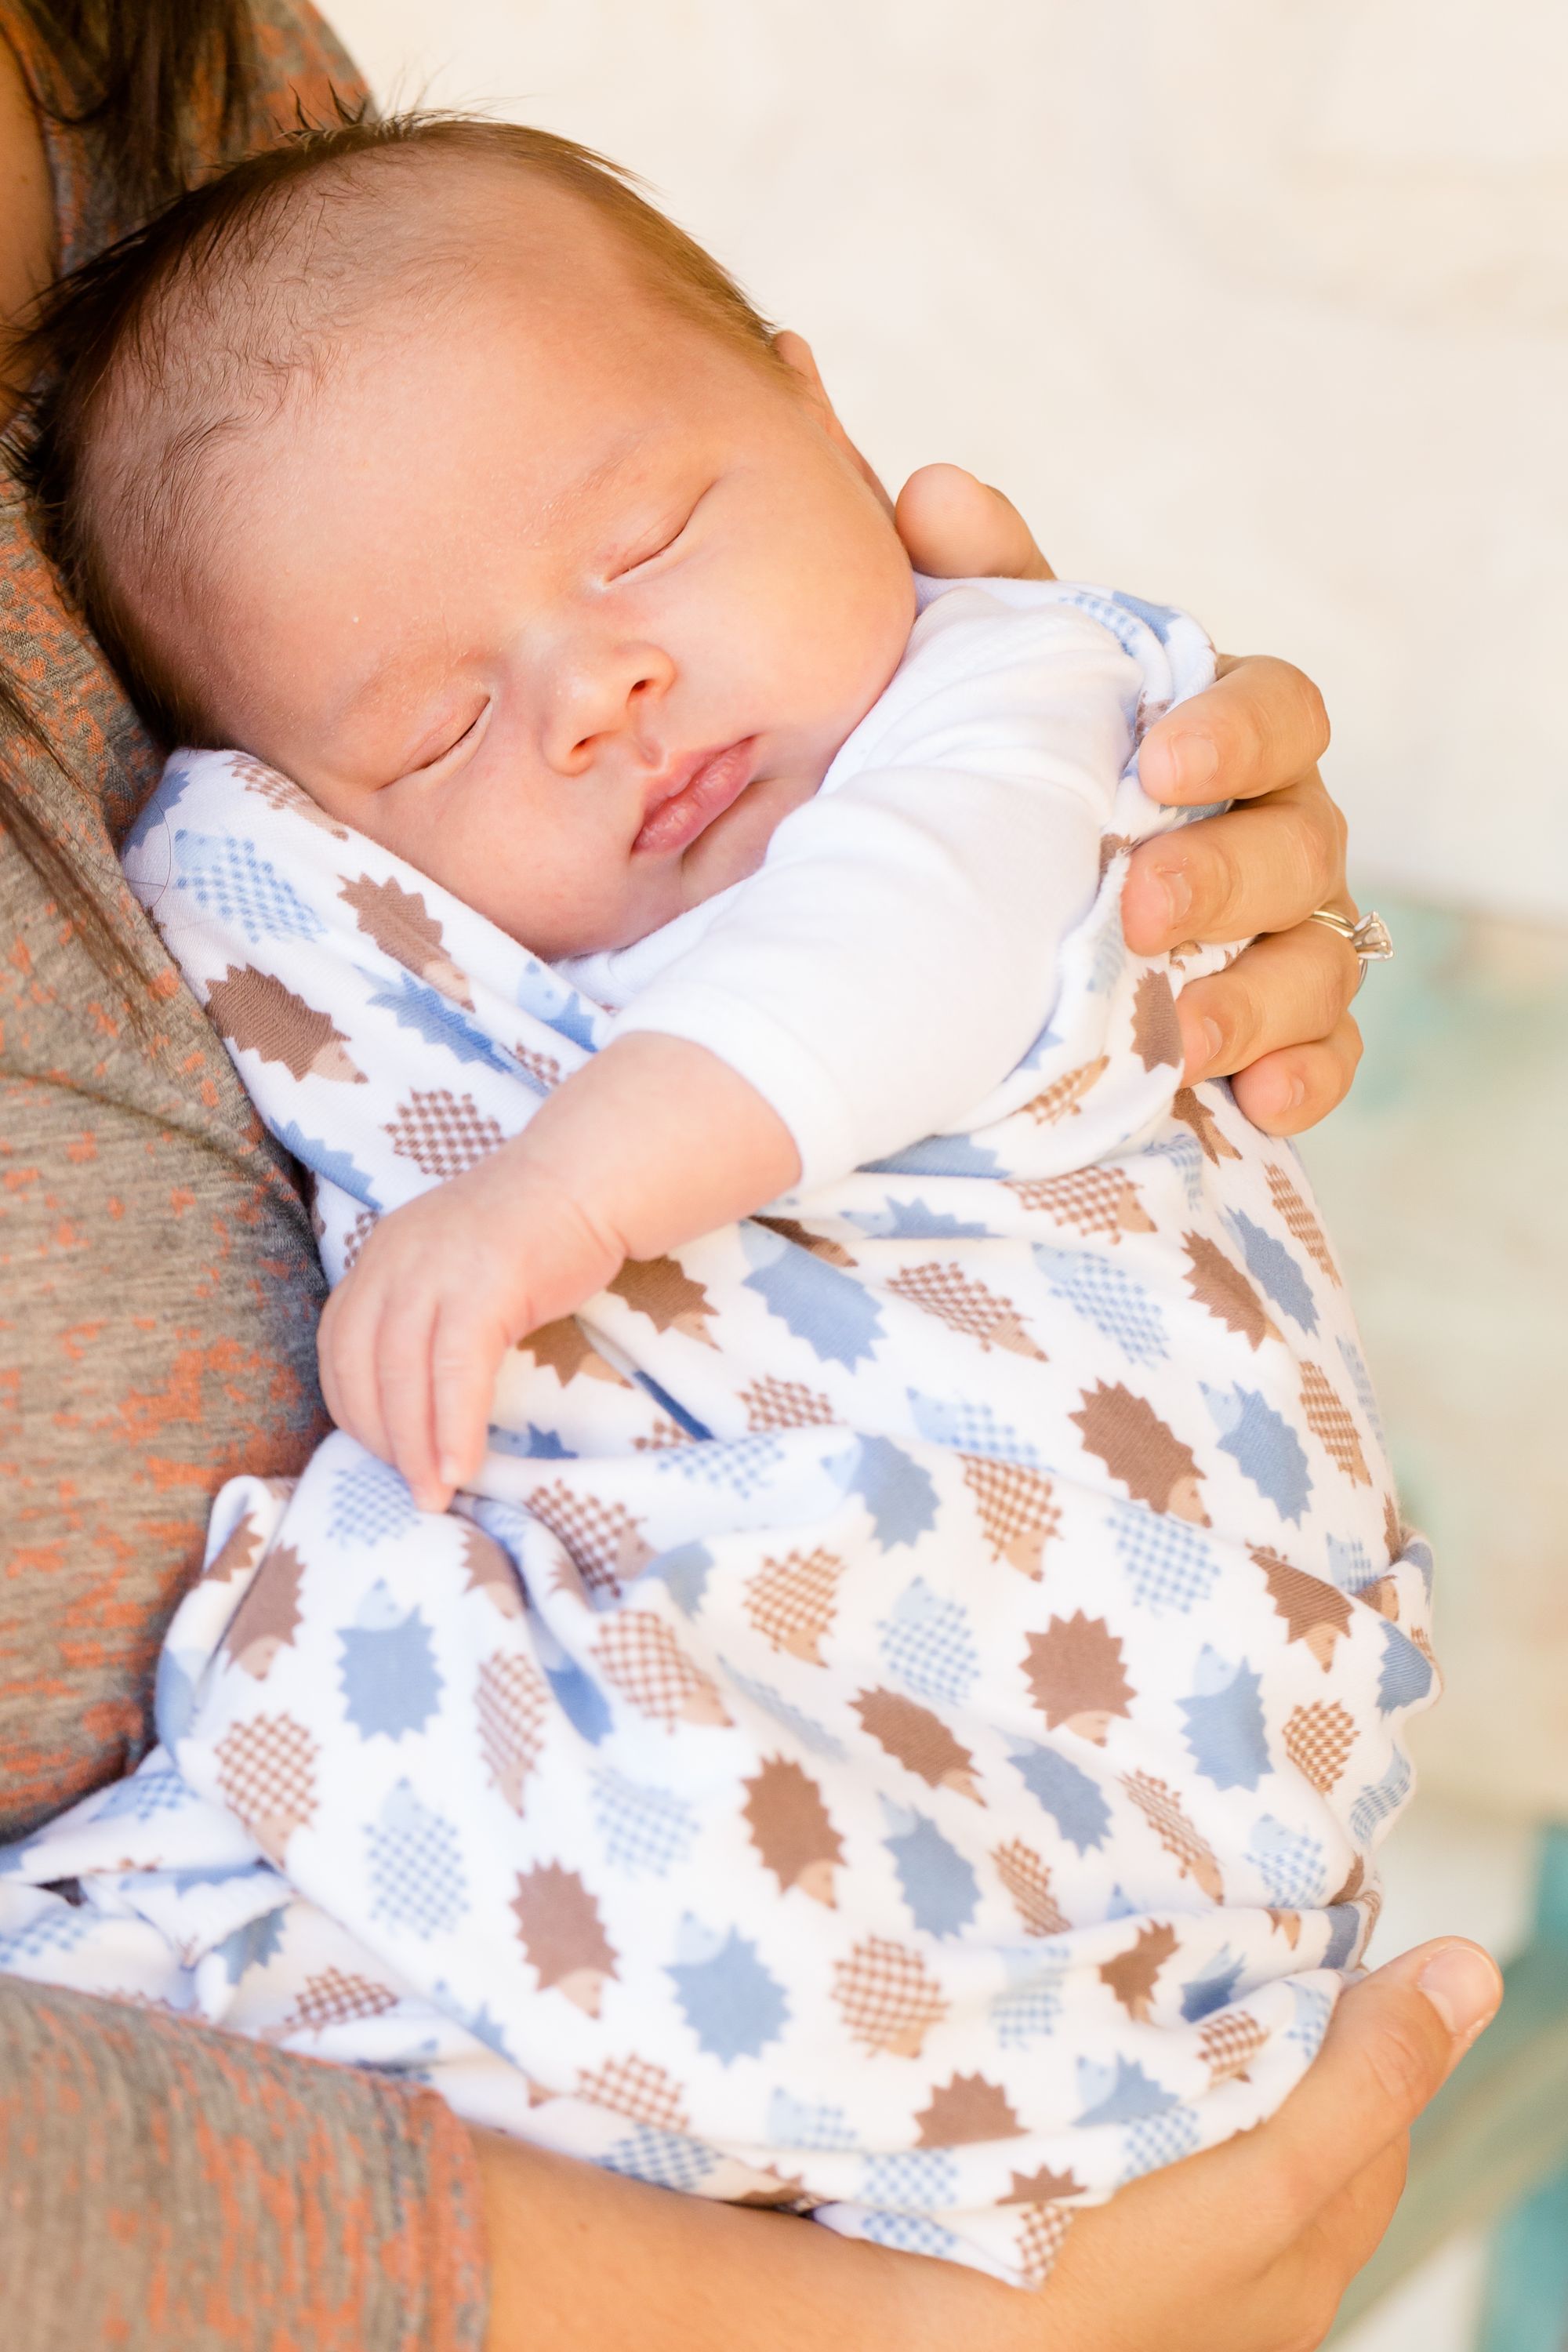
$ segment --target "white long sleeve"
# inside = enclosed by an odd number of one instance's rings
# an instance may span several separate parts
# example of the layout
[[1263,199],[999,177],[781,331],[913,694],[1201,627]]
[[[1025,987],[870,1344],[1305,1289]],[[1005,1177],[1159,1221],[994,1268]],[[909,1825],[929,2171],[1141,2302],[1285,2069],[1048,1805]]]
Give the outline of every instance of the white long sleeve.
[[947,590],[922,613],[897,677],[842,750],[818,794],[780,824],[758,874],[618,956],[582,959],[573,975],[590,993],[623,1005],[615,1032],[658,1031],[705,1045],[754,1086],[787,1124],[802,1156],[804,1190],[955,1125],[1015,1068],[1048,1019],[1056,997],[1060,945],[1095,898],[1102,835],[1132,743],[1145,673],[1108,628],[1068,603],[1017,602],[1017,584]]

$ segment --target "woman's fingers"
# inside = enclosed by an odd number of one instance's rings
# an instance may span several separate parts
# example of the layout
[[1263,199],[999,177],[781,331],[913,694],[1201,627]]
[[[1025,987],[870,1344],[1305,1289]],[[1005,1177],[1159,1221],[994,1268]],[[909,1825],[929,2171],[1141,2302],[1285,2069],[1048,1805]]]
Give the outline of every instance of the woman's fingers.
[[1145,841],[1131,855],[1122,897],[1123,935],[1135,954],[1165,953],[1189,940],[1221,942],[1299,924],[1316,908],[1330,905],[1349,911],[1344,887],[1344,825],[1340,812],[1315,774],[1272,792],[1266,799]]
[[[1255,2213],[1283,2251],[1309,2231],[1331,2232],[1342,2261],[1342,2285],[1380,2237],[1395,2200],[1405,2136],[1468,2048],[1494,2016],[1503,1990],[1500,1971],[1479,1946],[1447,1938],[1401,1956],[1342,1994],[1319,2056],[1277,2115],[1254,2138],[1232,2141],[1215,2156],[1233,2168],[1238,2195],[1251,2195]],[[1363,2175],[1378,2181],[1387,2194],[1385,2212],[1363,2217],[1374,2225],[1369,2233],[1351,2229],[1344,2191]],[[1269,2161],[1266,2170],[1250,2158],[1258,2140],[1265,2140]],[[1393,2151],[1393,2162],[1369,2175]]]
[[1327,749],[1331,732],[1321,696],[1313,682],[1292,666],[1271,656],[1221,657],[1216,685],[1183,702],[1149,730],[1140,750],[1139,772],[1145,790],[1156,800],[1188,805],[1219,798],[1246,800],[1272,792],[1309,774]]
[[1346,941],[1325,926],[1309,922],[1259,938],[1224,971],[1192,981],[1176,1000],[1188,1081],[1230,1075],[1280,1049],[1311,1047],[1334,1035],[1345,1017],[1360,980],[1359,959]]
[[1310,1045],[1292,1046],[1267,1054],[1236,1074],[1231,1083],[1238,1106],[1254,1125],[1270,1135],[1289,1136],[1303,1132],[1328,1116],[1349,1092],[1363,1050],[1359,1024],[1346,1013],[1327,1037]]
[[1017,509],[999,492],[956,465],[934,464],[919,469],[906,483],[896,502],[894,520],[914,569],[937,578],[994,577],[1047,580],[1055,577]]

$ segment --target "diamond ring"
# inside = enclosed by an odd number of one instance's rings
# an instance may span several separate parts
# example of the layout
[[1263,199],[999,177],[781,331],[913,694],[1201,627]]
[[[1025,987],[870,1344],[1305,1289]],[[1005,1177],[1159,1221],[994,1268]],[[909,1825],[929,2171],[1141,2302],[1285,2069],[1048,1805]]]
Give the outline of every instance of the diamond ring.
[[1360,970],[1357,991],[1364,981],[1369,963],[1391,960],[1395,952],[1391,935],[1383,918],[1374,911],[1369,911],[1355,921],[1332,908],[1321,908],[1312,911],[1309,919],[1331,929],[1352,945],[1359,959]]

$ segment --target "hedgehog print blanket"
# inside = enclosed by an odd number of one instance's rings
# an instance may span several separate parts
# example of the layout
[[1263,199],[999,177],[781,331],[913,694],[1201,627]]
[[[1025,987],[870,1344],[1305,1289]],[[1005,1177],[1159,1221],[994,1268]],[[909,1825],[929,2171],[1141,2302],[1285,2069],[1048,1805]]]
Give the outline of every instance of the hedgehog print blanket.
[[[1170,967],[1126,956],[1117,907],[1127,845],[1161,820],[1128,777],[1095,907],[1069,942],[1058,1012],[989,1118],[623,1276],[575,1318],[539,1330],[507,1360],[479,1487],[443,1517],[418,1515],[401,1479],[337,1433],[292,1485],[238,1477],[216,1502],[205,1566],[166,1637],[153,1755],[0,1864],[0,1967],[178,2010],[289,2048],[429,2081],[466,2116],[673,2189],[805,2212],[847,2232],[1037,2280],[1078,2207],[1268,2115],[1308,2065],[1375,1913],[1373,1849],[1410,1788],[1405,1723],[1432,1696],[1426,1552],[1404,1536],[1346,1297],[1292,1152],[1249,1128],[1222,1086],[1180,1087]],[[488,922],[241,756],[182,754],[127,845],[127,872],[222,1033],[267,1123],[310,1174],[327,1271],[340,1276],[376,1216],[492,1150],[603,1037],[608,1018]]]

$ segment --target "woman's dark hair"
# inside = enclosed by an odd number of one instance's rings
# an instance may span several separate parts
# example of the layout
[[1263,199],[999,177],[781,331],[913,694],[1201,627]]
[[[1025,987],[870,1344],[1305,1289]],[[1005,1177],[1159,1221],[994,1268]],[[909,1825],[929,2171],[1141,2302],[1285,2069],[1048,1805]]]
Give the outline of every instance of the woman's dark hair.
[[[132,227],[183,193],[219,154],[242,151],[258,128],[260,66],[250,0],[16,0],[22,20],[33,33],[45,67],[42,103],[51,120],[85,136],[117,220]],[[62,846],[0,766],[0,821],[106,979],[134,1007],[134,982],[98,902]],[[27,740],[51,760],[55,755],[44,728],[14,678],[0,667],[0,733]]]
[[46,107],[56,121],[88,134],[123,226],[134,226],[188,185],[212,158],[195,146],[197,91],[203,92],[202,142],[230,153],[247,144],[256,124],[259,65],[250,0],[19,0],[20,11],[55,68]]

